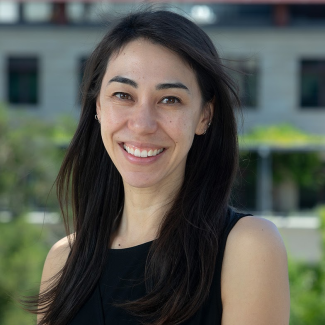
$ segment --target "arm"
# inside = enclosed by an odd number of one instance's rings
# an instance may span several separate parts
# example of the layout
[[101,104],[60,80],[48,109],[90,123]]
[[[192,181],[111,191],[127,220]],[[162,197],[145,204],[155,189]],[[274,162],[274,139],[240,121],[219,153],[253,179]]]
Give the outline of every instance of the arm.
[[[48,281],[59,272],[64,266],[70,252],[70,248],[68,240],[68,237],[64,237],[52,246],[48,254],[44,264],[42,276],[40,289],[40,293],[44,292],[48,287],[52,283]],[[43,314],[37,314],[37,324],[41,321]],[[73,235],[70,235],[72,240]]]
[[230,233],[228,237],[224,258],[221,279],[223,310],[222,325],[289,325],[290,301],[286,251],[281,237],[277,229],[273,223],[262,218],[250,217],[245,217],[240,219]]

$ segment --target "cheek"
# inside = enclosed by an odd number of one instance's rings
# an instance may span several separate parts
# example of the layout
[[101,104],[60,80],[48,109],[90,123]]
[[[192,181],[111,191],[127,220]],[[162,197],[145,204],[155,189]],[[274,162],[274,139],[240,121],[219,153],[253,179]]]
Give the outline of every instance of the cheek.
[[[177,144],[181,142],[184,147],[190,147],[194,137],[195,133],[195,127],[196,125],[193,116],[189,114],[184,113],[177,118],[171,119],[169,121],[169,126],[171,129],[174,135],[174,140],[176,144]],[[185,145],[187,141],[188,145]]]
[[112,110],[110,107],[106,107],[102,112],[101,117],[101,122],[102,132],[109,133],[113,132],[118,129],[123,125],[126,123],[127,119],[126,114],[121,113],[121,111],[117,110]]
[[102,112],[102,118],[104,123],[111,124],[117,124],[121,123],[122,120],[125,119],[125,114],[121,114],[121,112],[120,111],[115,109],[115,110],[110,107],[105,107],[105,108]]

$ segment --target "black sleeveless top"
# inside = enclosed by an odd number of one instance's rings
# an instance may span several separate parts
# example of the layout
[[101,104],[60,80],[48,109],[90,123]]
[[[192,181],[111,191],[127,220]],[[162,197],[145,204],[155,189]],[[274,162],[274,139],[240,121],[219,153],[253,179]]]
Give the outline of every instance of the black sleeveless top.
[[[136,318],[130,315],[123,309],[114,306],[113,303],[138,299],[146,294],[144,281],[139,281],[139,279],[143,279],[147,255],[152,242],[148,242],[137,246],[123,249],[111,249],[108,254],[106,264],[99,281],[94,291],[90,297],[78,312],[69,325],[106,325],[110,324],[119,325],[140,325]],[[226,242],[229,233],[239,219],[247,215],[230,210],[220,243],[215,272],[208,298],[196,313],[182,325],[221,325],[222,310],[221,291],[220,281],[222,264]]]

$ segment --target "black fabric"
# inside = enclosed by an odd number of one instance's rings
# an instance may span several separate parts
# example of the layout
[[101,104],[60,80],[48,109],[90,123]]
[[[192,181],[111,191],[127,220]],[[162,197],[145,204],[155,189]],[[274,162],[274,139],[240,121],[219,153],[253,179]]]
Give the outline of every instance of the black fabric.
[[[131,316],[121,308],[114,306],[114,303],[122,302],[128,300],[134,300],[145,295],[144,273],[146,260],[149,249],[152,242],[148,242],[134,247],[123,249],[111,249],[107,258],[106,265],[97,286],[88,300],[81,308],[73,320],[68,325],[106,325],[110,324],[119,325],[136,325],[140,324],[135,317]],[[220,244],[213,281],[209,292],[209,296],[207,300],[195,314],[192,318],[182,324],[184,325],[221,325],[222,310],[221,291],[220,281],[222,264],[226,242],[229,233],[239,219],[247,215],[229,210],[227,221]]]

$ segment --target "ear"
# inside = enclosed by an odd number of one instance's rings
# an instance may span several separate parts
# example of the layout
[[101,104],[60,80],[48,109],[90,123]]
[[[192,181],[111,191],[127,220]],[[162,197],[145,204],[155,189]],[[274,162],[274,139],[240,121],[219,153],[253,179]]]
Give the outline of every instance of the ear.
[[101,121],[101,107],[99,97],[99,95],[96,100],[96,113],[98,117],[98,121]]
[[214,108],[214,105],[213,101],[209,101],[211,102],[206,103],[204,108],[202,110],[199,122],[196,129],[196,132],[194,132],[198,135],[204,135],[209,126],[212,120]]

